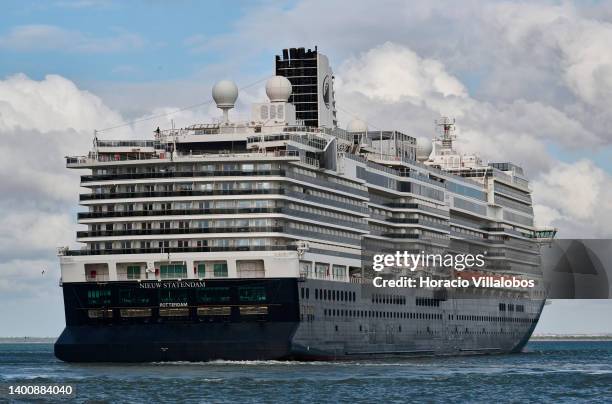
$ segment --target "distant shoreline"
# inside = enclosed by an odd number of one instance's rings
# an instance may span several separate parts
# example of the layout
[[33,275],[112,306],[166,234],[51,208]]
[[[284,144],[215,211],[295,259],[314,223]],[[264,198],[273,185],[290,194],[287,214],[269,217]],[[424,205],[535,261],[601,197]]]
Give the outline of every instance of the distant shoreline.
[[612,341],[612,335],[533,335],[530,340],[533,341]]
[[0,344],[28,343],[54,343],[57,338],[53,337],[0,337]]

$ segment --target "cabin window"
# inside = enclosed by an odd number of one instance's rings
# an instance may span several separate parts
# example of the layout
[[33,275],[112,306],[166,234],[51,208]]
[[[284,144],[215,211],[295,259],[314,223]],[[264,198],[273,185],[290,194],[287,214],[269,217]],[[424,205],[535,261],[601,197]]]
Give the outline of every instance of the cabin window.
[[332,270],[333,279],[344,279],[346,276],[346,267],[344,266],[337,265],[333,265]]
[[200,278],[204,278],[205,276],[205,264],[200,263],[200,264],[197,265],[197,276]]
[[230,287],[206,287],[204,288],[199,288],[197,291],[197,299],[198,303],[222,303],[230,301]]
[[169,264],[167,265],[160,265],[160,273],[161,279],[167,279],[184,278],[188,277],[187,276],[186,264]]
[[213,270],[215,278],[216,277],[227,277],[228,275],[228,271],[227,264],[225,263],[215,263],[213,266]]
[[119,299],[120,305],[139,306],[145,306],[150,304],[150,299],[147,295],[147,291],[140,289],[119,289]]
[[159,296],[159,303],[188,303],[188,291],[184,289],[161,289]]
[[111,291],[106,289],[101,290],[97,289],[88,290],[87,296],[89,305],[110,305],[111,301]]
[[128,266],[127,269],[127,279],[140,279],[140,270],[141,270],[140,266]]
[[239,300],[242,302],[261,302],[266,301],[266,291],[264,287],[239,287]]

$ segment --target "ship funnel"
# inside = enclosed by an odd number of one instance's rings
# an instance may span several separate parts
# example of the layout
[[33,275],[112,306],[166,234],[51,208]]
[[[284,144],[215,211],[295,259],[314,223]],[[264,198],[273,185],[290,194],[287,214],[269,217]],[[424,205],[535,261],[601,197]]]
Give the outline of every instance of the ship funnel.
[[238,88],[234,82],[229,80],[222,80],[215,84],[212,90],[212,96],[218,108],[223,111],[223,119],[224,123],[230,122],[229,121],[228,111],[233,108],[238,97]]

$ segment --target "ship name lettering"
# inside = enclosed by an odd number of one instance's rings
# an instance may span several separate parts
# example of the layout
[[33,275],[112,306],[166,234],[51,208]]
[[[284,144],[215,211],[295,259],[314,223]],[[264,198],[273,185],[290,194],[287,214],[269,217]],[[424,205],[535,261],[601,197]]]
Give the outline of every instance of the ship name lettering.
[[171,282],[162,282],[164,283],[156,282],[144,282],[140,283],[140,288],[149,289],[172,288],[192,288],[205,287],[205,281],[173,281]]

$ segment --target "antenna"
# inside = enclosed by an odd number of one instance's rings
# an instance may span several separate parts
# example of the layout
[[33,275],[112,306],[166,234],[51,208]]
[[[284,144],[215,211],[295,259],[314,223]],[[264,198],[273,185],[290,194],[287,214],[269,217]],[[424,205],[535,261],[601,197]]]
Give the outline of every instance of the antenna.
[[98,139],[97,135],[98,131],[95,129],[94,128],[93,135],[93,144],[94,156],[96,159],[97,161],[98,155]]
[[443,148],[452,149],[452,141],[456,138],[455,131],[455,119],[447,117],[441,117],[435,121],[437,128],[437,132],[441,134],[441,139]]

